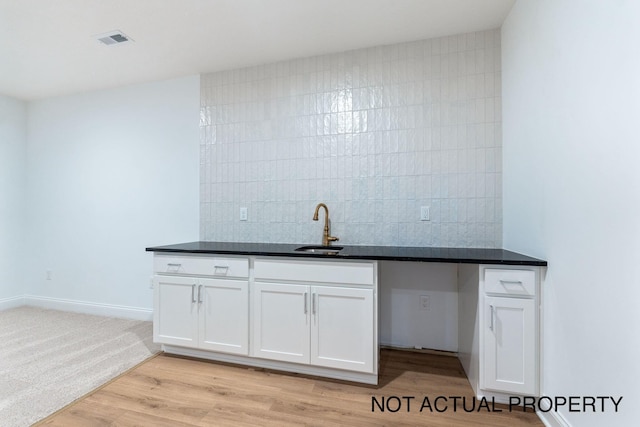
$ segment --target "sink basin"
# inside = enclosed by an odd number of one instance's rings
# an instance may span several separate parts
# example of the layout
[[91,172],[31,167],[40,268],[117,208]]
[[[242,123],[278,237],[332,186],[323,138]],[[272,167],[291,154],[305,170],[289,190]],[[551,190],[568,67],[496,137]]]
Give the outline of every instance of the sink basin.
[[303,246],[295,249],[295,251],[311,253],[317,254],[332,255],[336,255],[344,248],[340,246]]

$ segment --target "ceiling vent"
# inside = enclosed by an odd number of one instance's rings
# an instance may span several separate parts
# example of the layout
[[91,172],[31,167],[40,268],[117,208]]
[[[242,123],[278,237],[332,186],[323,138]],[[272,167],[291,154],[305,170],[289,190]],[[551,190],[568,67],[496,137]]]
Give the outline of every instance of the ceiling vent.
[[119,30],[115,30],[110,32],[94,36],[97,40],[105,45],[112,45],[121,44],[127,42],[133,42],[133,40]]

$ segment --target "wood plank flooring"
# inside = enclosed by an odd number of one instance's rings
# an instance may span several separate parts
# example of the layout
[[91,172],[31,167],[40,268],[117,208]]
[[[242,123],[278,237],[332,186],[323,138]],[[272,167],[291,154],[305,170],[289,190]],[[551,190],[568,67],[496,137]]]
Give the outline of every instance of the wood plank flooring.
[[[473,392],[456,357],[383,349],[381,353],[379,386],[372,386],[171,356],[162,354],[149,360],[103,387],[40,422],[42,426],[302,426],[543,426],[536,414],[514,409],[511,413],[505,405],[488,406],[474,412],[464,412],[461,399],[465,396],[467,409],[472,408]],[[443,412],[436,412],[433,401],[439,396],[449,397],[447,403],[441,399],[439,407]],[[383,397],[388,404],[383,413],[371,399],[375,397],[380,403]],[[420,412],[425,397],[429,399],[433,413],[426,407]],[[460,396],[454,412],[453,396]]]

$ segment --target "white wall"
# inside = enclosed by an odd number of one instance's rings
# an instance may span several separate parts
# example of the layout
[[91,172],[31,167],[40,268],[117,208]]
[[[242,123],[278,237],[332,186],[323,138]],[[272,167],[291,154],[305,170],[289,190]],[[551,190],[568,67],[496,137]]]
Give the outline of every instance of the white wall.
[[5,96],[0,96],[0,308],[9,303],[7,300],[24,294],[22,276],[23,272],[22,255],[24,236],[24,200],[26,156],[26,134],[27,108],[25,103]]
[[[381,345],[409,348],[418,347],[456,352],[458,348],[458,319],[457,264],[380,261],[379,292],[379,340]],[[422,309],[420,296],[426,296],[429,300],[427,309]]]
[[561,410],[559,416],[573,426],[635,426],[640,418],[640,362],[640,145],[638,124],[640,115],[640,3],[632,1],[537,0],[517,2],[502,28],[503,65],[504,243],[505,248],[548,259],[549,267],[544,289],[543,394],[554,396],[624,396],[619,413],[591,414]]
[[[146,246],[198,240],[199,76],[185,78],[31,102],[29,106],[27,167],[28,174],[27,195],[29,248],[26,254],[28,265],[26,277],[30,293],[39,297],[148,309],[152,308],[152,291],[148,288],[152,271],[152,255],[144,251]],[[51,270],[51,280],[46,280],[46,271]]]

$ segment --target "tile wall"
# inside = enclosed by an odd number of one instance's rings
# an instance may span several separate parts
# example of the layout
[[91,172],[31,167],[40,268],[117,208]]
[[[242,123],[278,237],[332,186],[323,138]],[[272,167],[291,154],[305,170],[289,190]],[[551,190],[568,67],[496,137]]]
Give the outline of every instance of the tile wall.
[[[473,247],[498,247],[502,244],[500,31],[487,31],[331,54],[201,75],[200,236],[201,240],[320,244],[323,224],[311,220],[317,202],[329,205],[332,231],[344,245],[373,245]],[[420,206],[430,206],[430,221],[420,221]],[[240,207],[248,207],[248,221],[239,221]]]

